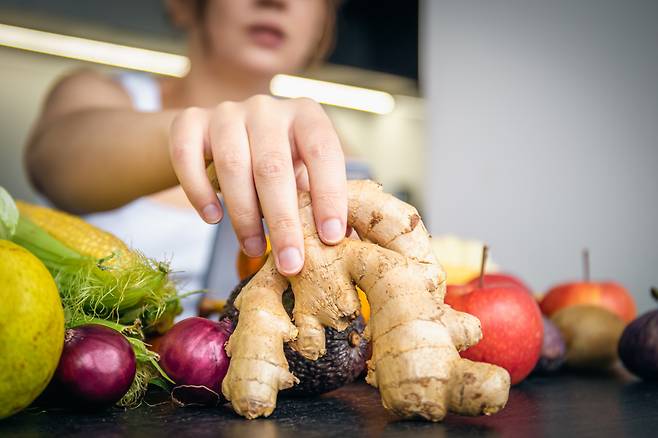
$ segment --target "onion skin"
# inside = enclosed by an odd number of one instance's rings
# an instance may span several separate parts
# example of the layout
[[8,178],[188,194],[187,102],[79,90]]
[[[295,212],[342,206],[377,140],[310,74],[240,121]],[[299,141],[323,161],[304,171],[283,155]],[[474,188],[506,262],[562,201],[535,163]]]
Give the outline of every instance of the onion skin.
[[[230,360],[225,350],[225,345],[232,332],[232,324],[228,319],[217,322],[198,317],[191,317],[177,323],[158,341],[156,349],[160,356],[160,365],[167,374],[177,385],[193,387],[205,387],[217,394],[218,402],[222,399],[221,384],[228,370]],[[202,404],[206,404],[205,397],[197,401]],[[187,399],[184,404],[189,404],[195,401]]]
[[58,399],[65,398],[69,403],[88,408],[111,405],[120,400],[130,387],[134,379],[136,371],[136,360],[134,352],[129,343],[122,334],[105,326],[94,324],[89,324],[66,330],[64,349],[49,392]]
[[545,316],[543,316],[544,334],[540,358],[535,367],[532,373],[543,375],[551,374],[557,372],[564,365],[566,358],[566,345],[558,328]]
[[618,351],[620,358],[627,369],[634,374],[646,380],[658,381],[658,309],[644,314],[629,324],[624,330],[620,339]]

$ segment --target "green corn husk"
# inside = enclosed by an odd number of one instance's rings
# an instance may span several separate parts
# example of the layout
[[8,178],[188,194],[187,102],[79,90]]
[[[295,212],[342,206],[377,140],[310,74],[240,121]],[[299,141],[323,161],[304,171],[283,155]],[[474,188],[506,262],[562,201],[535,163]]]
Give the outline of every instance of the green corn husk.
[[5,189],[0,186],[0,239],[11,240],[15,232],[19,218],[19,213],[13,199]]
[[88,256],[83,256],[64,245],[42,229],[24,217],[20,217],[12,240],[27,249],[39,258],[51,272],[59,288],[64,306],[74,318],[79,314],[105,319],[128,325],[138,319],[143,321],[145,331],[153,331],[164,316],[178,313],[180,307],[175,286],[169,277],[168,264],[155,262],[139,254],[139,261],[126,268],[118,269],[108,266],[109,259],[98,260]]
[[15,203],[6,191],[0,187],[0,213],[2,237],[7,237],[28,250],[43,262],[54,278],[58,288],[64,309],[67,329],[87,323],[101,324],[121,332],[129,341],[136,355],[138,372],[131,388],[118,404],[125,406],[138,405],[150,381],[156,379],[156,383],[170,380],[158,364],[158,355],[148,349],[144,341],[144,333],[162,333],[172,325],[174,316],[181,312],[180,299],[175,286],[170,278],[168,264],[156,262],[138,253],[136,262],[127,267],[117,268],[108,263],[112,256],[104,259],[98,259],[80,254],[68,247],[26,218],[18,215]]

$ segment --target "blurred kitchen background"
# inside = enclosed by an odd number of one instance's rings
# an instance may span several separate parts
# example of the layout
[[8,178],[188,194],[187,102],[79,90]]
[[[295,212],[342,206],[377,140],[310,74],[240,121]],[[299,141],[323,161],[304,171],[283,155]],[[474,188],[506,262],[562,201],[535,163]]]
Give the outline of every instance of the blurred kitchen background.
[[[326,105],[347,150],[368,162],[377,181],[420,208],[433,235],[453,234],[488,242],[498,266],[520,275],[539,293],[554,283],[580,277],[580,249],[590,248],[593,277],[619,280],[633,292],[641,309],[650,308],[649,287],[658,283],[658,3],[654,0],[467,0],[381,1],[345,0],[339,13],[337,46],[327,65],[302,74],[306,77],[379,91],[394,104],[365,111]],[[86,0],[0,0],[0,24],[176,54],[184,53],[182,35],[170,26],[161,0]],[[18,197],[35,200],[22,166],[21,149],[43,99],[56,78],[74,68],[85,66],[111,72],[117,68],[10,47],[14,28],[0,27],[0,100],[5,108],[0,117],[0,183]]]

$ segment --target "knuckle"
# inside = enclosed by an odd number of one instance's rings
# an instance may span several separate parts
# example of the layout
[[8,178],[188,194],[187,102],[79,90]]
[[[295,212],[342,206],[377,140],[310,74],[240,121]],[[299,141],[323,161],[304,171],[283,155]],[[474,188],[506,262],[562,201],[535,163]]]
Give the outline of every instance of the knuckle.
[[233,150],[228,149],[215,159],[222,173],[227,173],[230,175],[236,175],[241,174],[249,170],[248,161],[243,155]]
[[316,107],[320,105],[314,100],[309,97],[295,97],[292,101],[302,106]]
[[294,231],[298,228],[298,221],[293,217],[285,215],[281,216],[278,216],[267,222],[270,228],[274,232],[285,234],[289,234]]
[[195,119],[200,117],[204,114],[204,110],[202,108],[196,107],[188,107],[180,112],[179,115],[180,120],[188,120]]
[[267,153],[262,154],[260,158],[254,167],[254,173],[256,177],[267,179],[278,179],[282,178],[291,166],[290,159],[284,154],[280,152],[272,151]]
[[185,159],[186,153],[186,148],[181,145],[173,145],[171,149],[171,151],[172,159],[176,162],[181,162]]
[[239,224],[241,231],[246,233],[250,228],[255,228],[259,225],[260,221],[260,215],[257,209],[242,207],[238,206],[234,206],[228,210],[230,210],[230,214],[236,224]]
[[170,150],[172,161],[178,163],[182,163],[186,162],[188,157],[191,152],[189,146],[182,142],[178,141],[179,142],[172,142]]
[[238,107],[238,104],[232,101],[225,101],[216,105],[213,111],[213,115],[216,117],[224,117],[231,114],[235,113]]
[[262,107],[268,105],[275,100],[270,96],[263,94],[256,94],[248,99],[247,101],[257,107]]
[[339,206],[346,205],[346,193],[338,190],[323,190],[315,195],[313,198],[313,202],[318,204],[324,207],[330,207],[333,209],[338,210]]
[[327,138],[328,139],[317,139],[310,143],[310,145],[306,148],[311,159],[322,161],[331,161],[336,160],[340,157],[337,149],[334,145],[333,141]]
[[199,120],[203,117],[204,113],[203,109],[196,107],[190,107],[180,111],[173,119],[170,126],[170,135],[174,138],[183,133],[186,126]]
[[291,100],[297,105],[301,108],[308,109],[317,109],[321,108],[320,104],[316,101],[310,98],[306,97],[298,97]]

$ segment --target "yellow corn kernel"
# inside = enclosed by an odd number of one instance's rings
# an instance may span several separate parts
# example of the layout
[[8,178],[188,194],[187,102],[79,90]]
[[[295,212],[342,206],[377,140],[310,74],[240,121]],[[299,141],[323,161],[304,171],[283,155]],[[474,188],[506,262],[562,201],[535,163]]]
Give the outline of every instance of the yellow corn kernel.
[[86,222],[79,217],[57,210],[20,201],[15,201],[20,213],[28,219],[65,245],[78,253],[100,259],[114,255],[109,264],[125,266],[135,260],[135,255],[124,242],[112,234],[104,231]]

